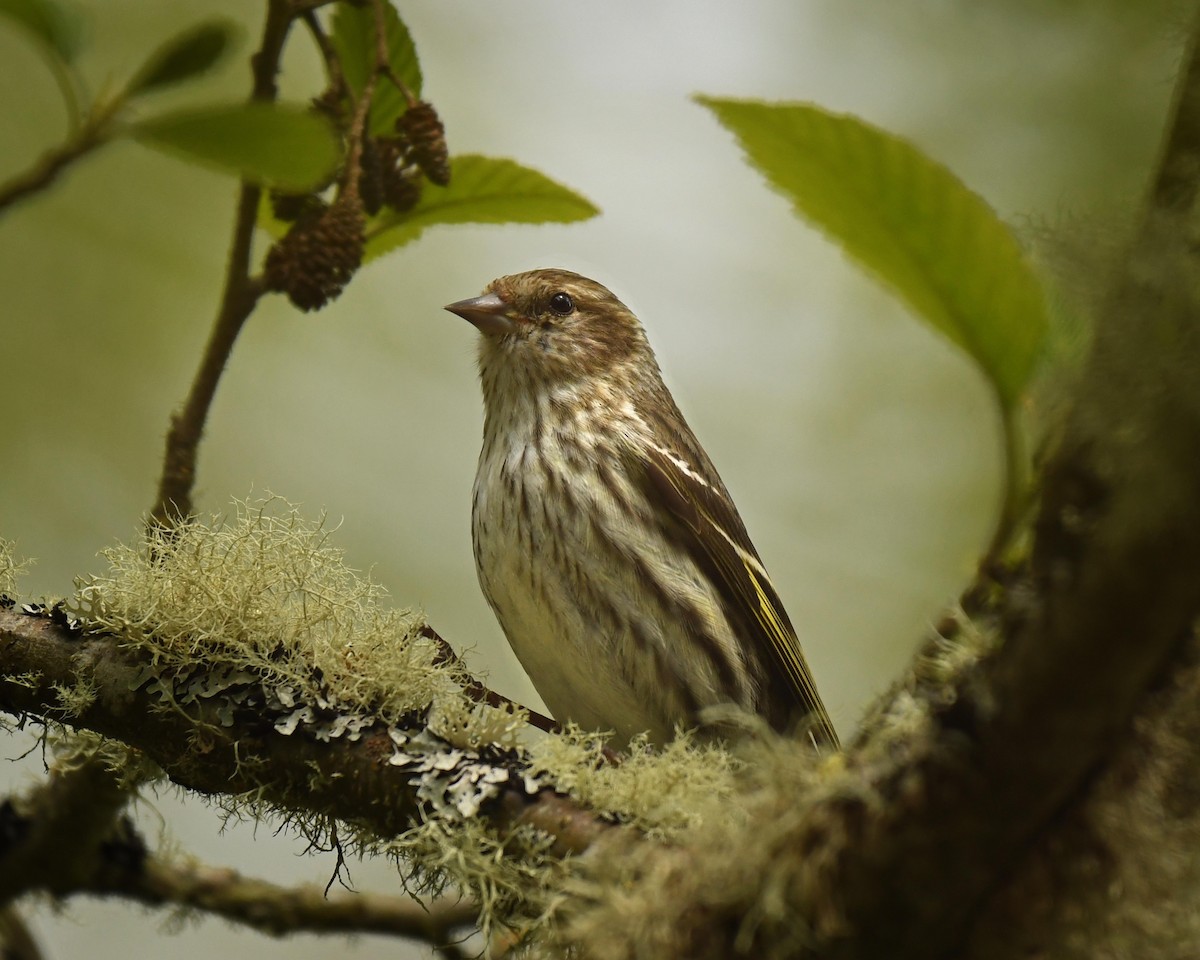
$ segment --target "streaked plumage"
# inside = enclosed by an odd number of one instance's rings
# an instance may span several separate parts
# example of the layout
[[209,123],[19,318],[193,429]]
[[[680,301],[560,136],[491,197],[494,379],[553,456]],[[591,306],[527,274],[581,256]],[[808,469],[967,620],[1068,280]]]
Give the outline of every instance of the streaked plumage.
[[673,401],[639,321],[606,287],[574,273],[552,268],[496,279],[484,296],[447,306],[481,330],[479,365],[485,405],[484,439],[473,494],[472,531],[479,582],[513,648],[556,720],[615,731],[621,742],[645,730],[659,743],[672,738],[676,725],[693,726],[702,707],[731,702],[760,713],[777,729],[798,725],[819,744],[837,746],[836,735],[812,680],[794,630],[721,479]]

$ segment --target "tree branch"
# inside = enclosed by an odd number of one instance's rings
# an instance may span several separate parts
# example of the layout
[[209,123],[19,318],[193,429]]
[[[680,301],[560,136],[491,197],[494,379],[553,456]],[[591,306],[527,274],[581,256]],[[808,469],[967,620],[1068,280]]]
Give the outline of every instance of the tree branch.
[[244,877],[234,870],[195,863],[171,863],[151,856],[136,869],[109,876],[98,876],[71,892],[103,896],[119,896],[152,906],[181,906],[204,911],[275,937],[304,932],[323,934],[370,933],[414,938],[439,948],[451,939],[455,930],[475,923],[479,907],[468,901],[436,901],[427,906],[410,899],[367,893],[347,893],[327,897],[320,886],[285,887],[262,880]]

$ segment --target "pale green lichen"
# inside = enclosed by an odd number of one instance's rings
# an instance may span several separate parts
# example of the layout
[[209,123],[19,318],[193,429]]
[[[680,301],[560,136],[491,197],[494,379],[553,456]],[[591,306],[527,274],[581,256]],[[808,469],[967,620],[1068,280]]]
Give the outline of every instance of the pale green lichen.
[[64,773],[97,763],[116,776],[118,785],[122,790],[131,791],[144,784],[163,779],[162,770],[138,750],[90,731],[61,728],[47,737],[53,759],[50,767],[57,773]]
[[933,710],[947,708],[960,694],[963,677],[996,649],[1000,641],[999,627],[990,616],[971,617],[958,603],[947,608],[939,625],[946,635],[931,630],[923,647],[913,659],[905,675],[898,680],[888,694],[878,699],[860,723],[860,733],[869,732],[884,743],[920,736],[931,727]]
[[[175,669],[189,671],[188,689],[160,689],[164,697],[208,696],[223,687],[264,677],[285,702],[333,704],[389,723],[432,706],[432,723],[446,722],[443,734],[466,744],[496,737],[517,724],[511,714],[465,703],[455,669],[437,662],[438,646],[419,632],[426,622],[420,613],[385,606],[386,590],[347,566],[342,551],[331,546],[324,520],[308,521],[281,498],[237,502],[234,514],[153,533],[139,546],[118,545],[104,552],[110,572],[81,581],[73,611],[93,630],[114,634],[149,657],[152,671],[161,676]],[[202,677],[194,672],[198,664],[205,667]]]
[[376,851],[395,857],[402,866],[420,863],[419,873],[406,872],[416,894],[442,895],[449,888],[466,891],[480,906],[479,926],[488,940],[496,929],[519,929],[530,936],[537,933],[547,920],[549,907],[570,871],[567,862],[549,854],[550,838],[524,826],[502,835],[480,818],[452,821],[431,817]]
[[53,688],[58,699],[60,708],[69,716],[78,717],[83,713],[94,703],[97,693],[96,685],[91,679],[81,678],[75,684],[69,685],[54,684]]
[[18,579],[27,569],[29,562],[17,558],[15,551],[15,543],[0,536],[0,594],[14,598],[18,595],[17,588]]
[[[731,790],[714,805],[701,805],[707,814],[667,846],[631,840],[607,844],[579,861],[563,888],[566,893],[547,930],[554,955],[567,955],[584,944],[588,957],[725,956],[715,946],[690,940],[693,924],[702,924],[709,911],[722,913],[738,924],[733,954],[759,957],[796,956],[812,938],[811,918],[796,913],[797,888],[813,889],[807,877],[819,869],[820,845],[809,851],[797,850],[795,839],[817,805],[858,786],[839,753],[820,757],[796,748],[795,741],[766,731],[737,745],[738,762]],[[764,952],[758,933],[770,931],[771,952]]]
[[656,839],[671,840],[697,827],[707,817],[723,807],[737,789],[741,763],[723,747],[695,741],[687,732],[652,753],[641,739],[635,739],[618,766],[603,760],[595,735],[571,728],[562,736],[545,738],[530,747],[531,773],[542,774],[561,792],[571,796],[590,809],[607,811]]

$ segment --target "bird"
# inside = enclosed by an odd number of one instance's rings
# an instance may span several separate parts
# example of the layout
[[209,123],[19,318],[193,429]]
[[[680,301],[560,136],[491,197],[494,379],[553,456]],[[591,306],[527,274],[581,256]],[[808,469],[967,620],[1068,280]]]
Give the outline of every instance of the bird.
[[819,750],[838,749],[838,738],[783,604],[716,469],[675,404],[640,320],[602,284],[567,269],[543,268],[496,279],[478,296],[445,306],[479,330],[478,365],[484,405],[483,439],[472,495],[472,543],[480,587],[516,655],[556,722],[612,732],[612,744],[626,744],[643,733],[651,744],[664,745],[685,729],[698,729],[700,738],[729,739],[728,723],[705,723],[705,710],[727,704],[761,716],[772,728],[807,739]]

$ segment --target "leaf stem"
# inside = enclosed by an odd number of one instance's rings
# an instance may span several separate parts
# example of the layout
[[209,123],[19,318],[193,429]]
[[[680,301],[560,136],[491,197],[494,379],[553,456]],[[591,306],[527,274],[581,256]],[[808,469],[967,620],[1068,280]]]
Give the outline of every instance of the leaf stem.
[[79,78],[59,56],[51,52],[45,52],[44,58],[48,65],[62,96],[67,115],[68,131],[72,138],[79,133],[84,122],[83,118],[84,112],[81,105],[78,86]]
[[1012,538],[1029,502],[1028,473],[1023,433],[1015,408],[1005,408],[1002,412],[1002,420],[1004,468],[1004,489],[1000,512],[992,538],[978,568],[985,576],[998,562]]

